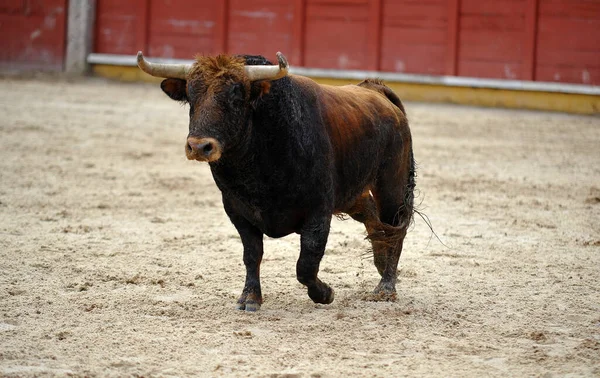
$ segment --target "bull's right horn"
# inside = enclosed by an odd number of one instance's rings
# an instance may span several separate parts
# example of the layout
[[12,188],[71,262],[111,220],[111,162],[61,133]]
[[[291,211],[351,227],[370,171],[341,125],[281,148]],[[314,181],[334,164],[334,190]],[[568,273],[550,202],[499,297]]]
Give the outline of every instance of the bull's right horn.
[[140,50],[137,55],[137,61],[139,68],[150,75],[157,77],[166,78],[176,78],[185,80],[187,79],[187,75],[191,68],[191,64],[173,64],[151,63],[145,60],[143,55]]
[[245,70],[248,77],[250,81],[269,80],[277,80],[284,77],[288,75],[289,69],[289,65],[287,60],[281,52],[277,52],[278,65],[269,66],[259,65],[249,65],[245,66]]

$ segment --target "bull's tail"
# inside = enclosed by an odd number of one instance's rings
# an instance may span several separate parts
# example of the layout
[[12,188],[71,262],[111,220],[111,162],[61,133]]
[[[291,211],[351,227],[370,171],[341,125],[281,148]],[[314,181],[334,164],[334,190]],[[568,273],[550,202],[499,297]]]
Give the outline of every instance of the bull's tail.
[[387,98],[396,106],[400,109],[406,117],[406,112],[402,103],[398,96],[388,87],[384,83],[381,79],[366,79],[357,85],[366,88],[373,90],[382,94]]

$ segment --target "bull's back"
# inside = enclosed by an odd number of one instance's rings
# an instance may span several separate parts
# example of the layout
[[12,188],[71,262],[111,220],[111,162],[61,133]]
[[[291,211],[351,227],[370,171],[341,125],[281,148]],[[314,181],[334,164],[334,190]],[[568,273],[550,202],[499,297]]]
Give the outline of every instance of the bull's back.
[[333,175],[335,190],[335,210],[342,211],[352,204],[357,197],[374,182],[379,168],[388,153],[389,141],[397,139],[402,133],[402,119],[404,115],[400,108],[392,103],[384,93],[367,88],[354,85],[349,85],[340,87],[319,85],[308,79],[298,77],[302,85],[314,87],[314,92],[318,99],[321,117],[332,147],[333,164],[335,171]]

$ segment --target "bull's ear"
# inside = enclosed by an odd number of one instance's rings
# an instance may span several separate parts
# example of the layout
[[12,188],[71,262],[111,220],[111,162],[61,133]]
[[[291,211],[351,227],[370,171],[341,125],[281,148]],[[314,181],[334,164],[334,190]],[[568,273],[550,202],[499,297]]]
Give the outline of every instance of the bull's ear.
[[184,102],[188,102],[186,91],[186,87],[187,83],[185,80],[179,79],[169,78],[162,81],[161,85],[161,89],[172,99],[176,101]]

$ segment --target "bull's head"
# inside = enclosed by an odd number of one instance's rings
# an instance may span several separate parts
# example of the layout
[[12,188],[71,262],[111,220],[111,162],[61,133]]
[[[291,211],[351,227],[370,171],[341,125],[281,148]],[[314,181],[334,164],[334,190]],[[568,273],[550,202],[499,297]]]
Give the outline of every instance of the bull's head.
[[185,148],[187,159],[211,162],[217,161],[227,149],[236,146],[243,139],[251,102],[251,90],[254,82],[276,80],[286,76],[289,68],[286,58],[279,52],[277,53],[278,65],[271,66],[257,65],[245,65],[244,57],[221,55],[214,57],[197,57],[195,64],[166,64],[150,63],[144,59],[141,51],[137,54],[138,66],[145,72],[153,76],[164,78],[160,88],[172,99],[190,104],[189,133]]

